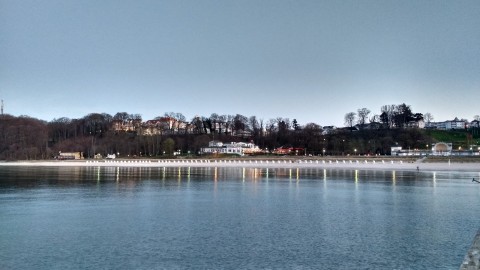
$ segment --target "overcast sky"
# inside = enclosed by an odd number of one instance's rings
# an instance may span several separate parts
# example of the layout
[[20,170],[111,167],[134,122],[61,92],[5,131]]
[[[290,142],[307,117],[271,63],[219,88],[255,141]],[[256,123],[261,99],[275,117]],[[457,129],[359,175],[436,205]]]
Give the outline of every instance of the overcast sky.
[[49,121],[59,117],[79,118],[93,112],[114,114],[118,112],[139,113],[147,120],[171,111],[183,113],[188,120],[196,115],[209,117],[211,113],[253,115],[266,120],[277,117],[296,119],[301,124],[313,122],[323,125],[343,126],[346,113],[365,107],[379,115],[381,105],[407,103],[416,114],[430,112],[438,122],[456,117],[470,119],[480,113],[480,0],[391,1],[387,0],[371,1],[231,0],[175,0],[169,1],[147,0],[49,0],[45,1],[0,0],[0,97],[5,101],[5,114],[27,115]]

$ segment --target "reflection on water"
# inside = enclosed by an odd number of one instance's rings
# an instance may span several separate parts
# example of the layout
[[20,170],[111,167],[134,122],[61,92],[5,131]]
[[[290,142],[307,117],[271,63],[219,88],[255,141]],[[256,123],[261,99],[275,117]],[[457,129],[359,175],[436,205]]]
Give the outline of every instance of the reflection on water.
[[235,168],[213,167],[161,167],[157,168],[125,167],[30,167],[26,168],[10,167],[3,167],[0,171],[0,188],[35,188],[48,185],[63,186],[92,185],[99,185],[114,182],[118,184],[129,184],[134,185],[141,181],[148,180],[168,182],[173,180],[179,183],[194,181],[239,181],[246,182],[293,181],[297,182],[315,180],[321,180],[327,189],[329,181],[351,181],[357,189],[360,183],[375,183],[389,186],[408,185],[436,187],[437,182],[453,180],[470,180],[475,177],[479,178],[480,173],[450,172],[445,171],[439,172],[394,171],[384,170],[367,170],[304,168],[259,168],[243,167]]
[[380,182],[390,185],[400,184],[404,185],[409,184],[435,186],[437,181],[455,179],[464,180],[478,178],[480,174],[459,172],[425,172],[403,171],[375,170],[328,169],[316,168],[248,168],[243,167],[235,168],[211,167],[168,167],[152,168],[130,167],[30,167],[26,168],[10,167],[3,167],[0,171],[0,186],[6,187],[10,186],[27,188],[41,185],[52,184],[64,186],[81,184],[111,182],[122,182],[148,180],[159,180],[166,181],[175,180],[180,182],[185,181],[202,181],[209,180],[218,181],[231,180],[254,181],[265,181],[276,180],[280,181],[291,180],[299,181],[316,179],[326,181],[339,179],[350,180],[355,183],[364,182]]
[[239,269],[279,269],[457,269],[478,227],[478,214],[480,210],[480,185],[471,183],[472,177],[479,178],[479,174],[458,172],[372,171],[341,169],[331,170],[316,168],[275,168],[169,167],[147,168],[122,167],[0,167],[0,269],[63,269],[67,268],[112,269],[186,269],[190,268]]

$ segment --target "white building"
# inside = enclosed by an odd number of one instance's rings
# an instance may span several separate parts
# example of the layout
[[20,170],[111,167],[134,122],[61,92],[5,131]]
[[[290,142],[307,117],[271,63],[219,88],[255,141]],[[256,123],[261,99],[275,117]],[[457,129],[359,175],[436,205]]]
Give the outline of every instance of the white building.
[[201,148],[201,154],[233,154],[242,156],[246,154],[254,154],[262,152],[260,148],[253,143],[235,142],[225,143],[217,141],[210,141],[208,147]]
[[414,128],[424,129],[426,125],[426,124],[423,119],[419,119],[421,120],[414,120],[407,123],[407,127]]
[[465,129],[467,126],[468,122],[465,120],[460,120],[456,117],[455,119],[442,122],[433,122],[429,123],[428,127],[433,128],[435,128],[441,130],[461,129]]
[[464,120],[460,120],[456,117],[454,120],[446,121],[446,128],[447,130],[452,129],[465,129],[467,122]]

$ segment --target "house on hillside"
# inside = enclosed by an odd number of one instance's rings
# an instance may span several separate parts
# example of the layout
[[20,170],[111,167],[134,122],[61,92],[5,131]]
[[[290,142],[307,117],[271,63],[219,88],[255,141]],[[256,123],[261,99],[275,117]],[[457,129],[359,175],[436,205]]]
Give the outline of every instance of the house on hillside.
[[408,128],[415,128],[424,129],[425,127],[425,121],[422,119],[418,119],[420,120],[413,120],[408,122],[407,125]]
[[171,117],[161,117],[153,120],[149,120],[143,123],[141,127],[141,135],[153,135],[174,134],[180,134],[193,133],[192,128],[187,122],[181,121]]
[[467,126],[467,121],[465,120],[459,120],[456,116],[454,120],[446,121],[446,128],[447,130],[452,129],[465,129]]
[[334,126],[324,126],[322,130],[322,134],[325,135],[327,135],[333,133],[336,129],[336,127]]
[[118,132],[122,132],[120,131],[126,132],[130,132],[137,131],[137,129],[141,126],[142,122],[142,120],[140,119],[129,119],[125,120],[117,119],[112,121],[112,127],[113,131]]
[[467,128],[468,124],[469,123],[465,120],[460,120],[456,117],[455,119],[442,122],[430,122],[427,127],[428,128],[430,128],[442,130],[463,129]]

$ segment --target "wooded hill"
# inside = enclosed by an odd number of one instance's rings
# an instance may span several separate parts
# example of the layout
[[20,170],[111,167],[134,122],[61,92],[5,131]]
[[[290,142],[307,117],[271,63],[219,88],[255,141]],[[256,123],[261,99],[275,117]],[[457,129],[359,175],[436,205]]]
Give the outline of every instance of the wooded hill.
[[214,130],[200,129],[192,133],[183,134],[169,133],[153,135],[141,135],[137,132],[120,132],[112,130],[112,122],[115,118],[107,114],[90,114],[80,119],[71,119],[63,118],[48,122],[26,116],[18,116],[4,115],[0,117],[0,160],[27,160],[50,159],[58,155],[58,151],[67,152],[83,152],[86,158],[91,158],[96,153],[103,155],[115,153],[121,157],[150,157],[161,158],[172,157],[173,153],[179,150],[182,155],[194,156],[213,139],[225,142],[233,142],[238,141],[253,142],[261,148],[272,150],[281,146],[305,148],[307,155],[351,155],[355,154],[366,155],[389,155],[391,146],[401,146],[405,149],[427,149],[433,143],[441,141],[453,143],[454,149],[460,148],[467,149],[472,145],[478,145],[480,141],[479,130],[475,129],[448,131],[419,129],[415,128],[396,128],[386,127],[353,131],[349,129],[338,129],[326,134],[319,125],[311,123],[301,126],[294,120],[291,125],[286,118],[276,118],[277,122],[270,121],[265,125],[259,121],[255,122],[255,118],[243,118],[244,123],[238,127],[249,131],[248,136],[238,136]]

